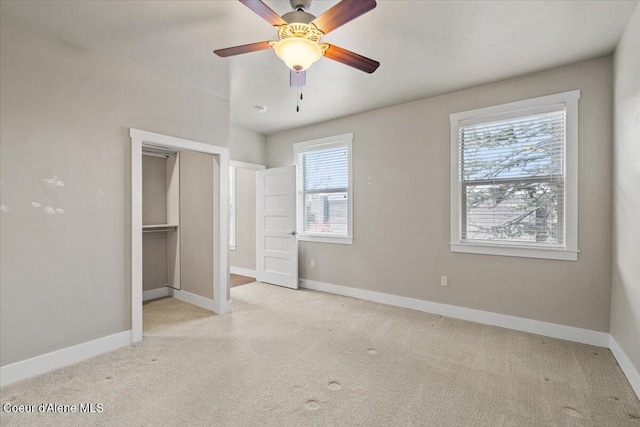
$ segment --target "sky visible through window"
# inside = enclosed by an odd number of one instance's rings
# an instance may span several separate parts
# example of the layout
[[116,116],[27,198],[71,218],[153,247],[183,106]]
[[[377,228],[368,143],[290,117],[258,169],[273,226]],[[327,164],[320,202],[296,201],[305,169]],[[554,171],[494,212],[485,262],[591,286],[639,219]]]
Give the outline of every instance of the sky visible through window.
[[302,198],[304,205],[303,216],[303,227],[305,232],[338,235],[348,235],[348,150],[346,146],[341,146],[304,152],[300,154],[299,162],[302,167],[303,181]]
[[347,164],[348,156],[346,147],[338,147],[312,151],[304,153],[305,191],[316,190],[337,189],[341,188],[346,189],[348,185],[348,175]]

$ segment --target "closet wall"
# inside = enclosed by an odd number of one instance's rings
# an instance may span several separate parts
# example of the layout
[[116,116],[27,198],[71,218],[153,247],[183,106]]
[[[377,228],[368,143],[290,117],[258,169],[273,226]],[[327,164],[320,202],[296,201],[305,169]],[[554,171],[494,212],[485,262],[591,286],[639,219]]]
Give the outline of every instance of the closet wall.
[[[167,168],[167,162],[165,158],[146,156],[142,157],[143,214],[143,224],[165,224],[167,220],[167,190],[166,186]],[[164,288],[167,283],[167,237],[166,233],[153,232],[155,233],[143,233],[143,290],[147,291],[159,288]]]
[[214,256],[214,221],[216,220],[213,201],[214,175],[216,162],[214,156],[187,151],[179,153],[178,167],[176,171],[176,156],[166,158],[143,155],[143,226],[164,224],[178,225],[178,230],[143,232],[143,290],[148,291],[169,286],[176,289],[213,300]]
[[192,152],[180,152],[180,215],[181,249],[181,290],[213,300],[214,250],[213,233],[215,220],[213,199],[215,158],[210,155]]

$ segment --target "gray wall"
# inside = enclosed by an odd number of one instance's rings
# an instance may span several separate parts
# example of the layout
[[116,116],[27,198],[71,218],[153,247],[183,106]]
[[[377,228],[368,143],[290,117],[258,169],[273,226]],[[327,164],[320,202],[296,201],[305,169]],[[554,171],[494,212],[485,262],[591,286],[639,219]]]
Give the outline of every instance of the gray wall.
[[[300,277],[325,282],[601,331],[609,331],[611,267],[611,105],[612,58],[606,57],[392,107],[274,134],[267,136],[268,167],[294,164],[292,143],[354,131],[354,245],[300,242]],[[462,111],[566,91],[581,88],[579,124],[580,139],[579,204],[579,261],[575,262],[453,253],[449,249],[450,201],[450,113]],[[440,287],[440,275],[449,276],[449,287]],[[315,268],[310,267],[310,259],[315,259]]]
[[614,58],[614,163],[613,186],[613,236],[611,330],[612,336],[630,359],[637,372],[640,372],[640,6],[634,13],[616,50]]
[[250,163],[266,165],[266,136],[246,129],[231,125],[230,128],[230,140],[229,147],[231,160],[241,161]]
[[[167,168],[167,162],[165,158],[142,156],[142,168],[143,224],[165,224],[167,220],[167,190],[166,186]],[[167,233],[143,233],[143,291],[162,288],[167,284]]]
[[241,168],[236,168],[236,250],[230,251],[230,266],[254,270],[256,269],[256,170]]
[[0,364],[4,365],[119,332],[131,329],[130,272],[130,151],[129,126],[228,147],[229,102],[171,81],[126,62],[55,39],[1,17],[0,22],[0,163],[1,196],[0,299]]

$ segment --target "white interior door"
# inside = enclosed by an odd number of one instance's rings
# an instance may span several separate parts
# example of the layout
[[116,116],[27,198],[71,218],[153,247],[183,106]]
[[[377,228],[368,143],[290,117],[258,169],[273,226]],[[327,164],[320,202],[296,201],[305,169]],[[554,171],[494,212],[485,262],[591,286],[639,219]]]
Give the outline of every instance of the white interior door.
[[295,166],[258,170],[256,187],[257,205],[257,281],[298,289],[298,246],[296,234],[296,171]]

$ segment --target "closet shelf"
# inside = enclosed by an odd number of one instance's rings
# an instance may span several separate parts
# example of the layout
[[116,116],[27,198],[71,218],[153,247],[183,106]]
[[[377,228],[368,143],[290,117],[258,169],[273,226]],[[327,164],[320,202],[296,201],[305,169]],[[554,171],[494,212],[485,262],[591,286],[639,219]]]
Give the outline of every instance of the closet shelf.
[[153,225],[143,225],[142,227],[142,231],[143,233],[148,232],[160,232],[175,231],[179,228],[177,224],[155,224]]

